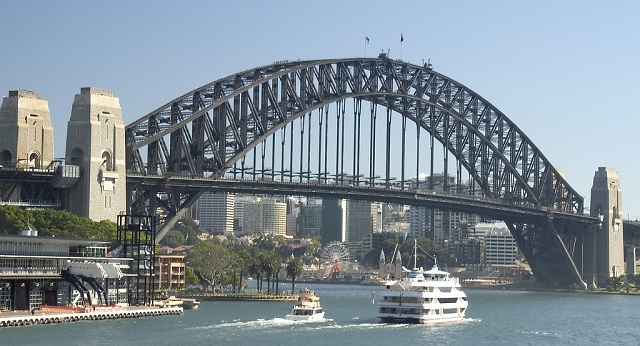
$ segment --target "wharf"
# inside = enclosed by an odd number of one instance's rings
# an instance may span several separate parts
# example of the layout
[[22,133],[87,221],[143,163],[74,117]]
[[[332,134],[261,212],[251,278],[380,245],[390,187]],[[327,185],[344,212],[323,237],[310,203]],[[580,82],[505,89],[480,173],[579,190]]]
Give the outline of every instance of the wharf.
[[20,326],[40,324],[45,324],[66,323],[80,321],[105,320],[111,319],[134,318],[153,316],[174,315],[179,315],[183,314],[183,307],[169,307],[161,308],[153,307],[137,306],[135,307],[111,308],[98,308],[94,311],[88,312],[43,312],[38,310],[33,315],[28,311],[4,311],[0,313],[0,327]]

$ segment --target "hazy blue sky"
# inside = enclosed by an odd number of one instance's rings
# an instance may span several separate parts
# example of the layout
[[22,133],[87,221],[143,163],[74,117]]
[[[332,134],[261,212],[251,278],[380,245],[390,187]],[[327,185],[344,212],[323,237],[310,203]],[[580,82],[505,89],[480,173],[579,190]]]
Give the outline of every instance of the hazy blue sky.
[[[381,50],[390,51],[392,57],[418,64],[430,59],[437,71],[460,82],[485,98],[517,124],[556,167],[564,172],[570,184],[588,200],[594,173],[601,165],[618,170],[623,190],[623,213],[633,219],[640,218],[640,166],[637,141],[640,64],[640,1],[239,1],[22,1],[0,0],[0,95],[16,89],[38,91],[49,103],[55,134],[55,155],[64,157],[66,129],[74,96],[85,85],[111,89],[120,100],[125,124],[129,123],[190,90],[224,76],[279,60],[354,57],[365,56],[364,36],[371,38],[366,50],[366,56],[376,56]],[[401,48],[400,41],[401,32],[405,37]]]

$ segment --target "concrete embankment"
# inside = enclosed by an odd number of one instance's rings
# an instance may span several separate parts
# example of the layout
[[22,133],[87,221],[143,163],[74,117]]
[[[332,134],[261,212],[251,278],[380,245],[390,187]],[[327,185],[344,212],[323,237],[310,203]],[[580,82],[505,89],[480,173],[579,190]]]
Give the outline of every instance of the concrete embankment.
[[29,325],[44,324],[66,323],[80,321],[86,321],[116,319],[171,315],[179,315],[183,314],[183,307],[177,307],[160,308],[150,307],[127,307],[119,309],[104,309],[88,312],[73,312],[69,313],[63,312],[42,312],[38,310],[32,314],[27,311],[5,312],[0,313],[0,327],[23,326]]

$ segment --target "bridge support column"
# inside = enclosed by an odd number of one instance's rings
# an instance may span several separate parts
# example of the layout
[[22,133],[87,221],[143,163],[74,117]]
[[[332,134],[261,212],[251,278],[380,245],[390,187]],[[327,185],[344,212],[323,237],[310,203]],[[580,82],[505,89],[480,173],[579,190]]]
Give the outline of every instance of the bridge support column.
[[0,111],[0,164],[7,167],[28,168],[47,168],[54,158],[53,139],[53,130],[47,101],[43,99],[41,94],[30,91],[16,90],[9,92],[9,97],[4,97]]
[[81,181],[68,191],[66,209],[74,214],[90,218],[95,221],[108,220],[116,222],[118,213],[126,211],[126,189],[125,134],[121,109],[118,98],[114,97],[113,91],[90,87],[81,88],[81,93],[76,95],[72,107],[71,117],[68,123],[66,149],[66,164],[81,166]]
[[591,193],[590,211],[591,215],[600,217],[601,223],[593,226],[594,232],[593,236],[586,235],[585,244],[585,274],[586,279],[592,278],[594,285],[605,286],[609,277],[617,277],[625,274],[623,238],[622,207],[622,196],[618,174],[611,168],[601,167],[595,172]]
[[636,249],[634,246],[630,246],[625,249],[626,276],[636,275]]

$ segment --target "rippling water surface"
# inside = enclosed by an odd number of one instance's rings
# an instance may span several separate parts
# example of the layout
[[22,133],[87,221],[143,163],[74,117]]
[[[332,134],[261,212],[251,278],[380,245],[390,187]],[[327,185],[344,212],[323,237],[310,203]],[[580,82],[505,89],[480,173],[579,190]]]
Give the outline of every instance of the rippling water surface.
[[[184,315],[101,321],[86,321],[67,324],[27,326],[0,329],[0,345],[35,345],[39,344],[88,345],[283,345],[420,345],[424,344],[445,345],[632,345],[640,343],[640,328],[636,327],[636,318],[640,316],[640,296],[513,291],[465,290],[470,300],[465,321],[454,324],[428,326],[420,325],[387,325],[375,323],[376,305],[372,303],[372,292],[381,288],[371,286],[312,284],[307,286],[315,290],[325,311],[325,320],[318,322],[294,322],[283,319],[294,303],[286,302],[202,302],[199,310],[185,311]],[[280,290],[291,290],[291,285],[281,283]],[[303,288],[305,284],[297,283],[296,290]]]

